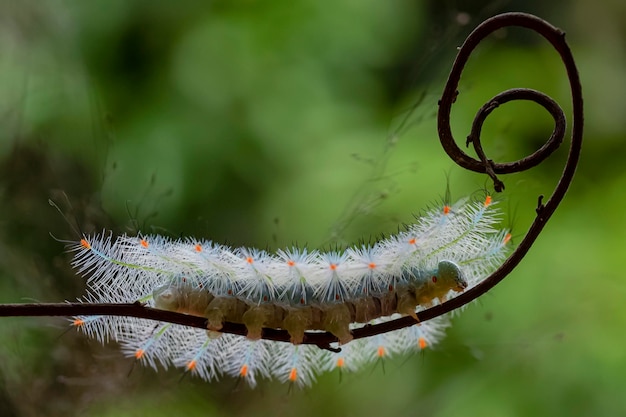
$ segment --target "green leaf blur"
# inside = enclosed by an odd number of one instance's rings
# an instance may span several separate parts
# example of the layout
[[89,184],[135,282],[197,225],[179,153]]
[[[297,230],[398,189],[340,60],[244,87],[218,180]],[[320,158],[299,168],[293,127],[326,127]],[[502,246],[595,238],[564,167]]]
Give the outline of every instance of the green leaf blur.
[[[571,190],[523,263],[500,285],[457,317],[444,342],[420,355],[392,359],[355,374],[325,374],[312,389],[301,391],[268,381],[253,391],[231,379],[207,383],[174,369],[157,373],[134,365],[112,344],[103,347],[72,331],[65,333],[67,322],[57,318],[0,319],[0,416],[167,416],[171,415],[424,416],[589,416],[626,414],[623,390],[626,360],[620,334],[626,324],[624,275],[621,262],[626,234],[626,219],[619,204],[626,201],[625,145],[626,121],[621,100],[626,94],[626,6],[617,0],[562,2],[467,2],[344,0],[328,3],[311,0],[264,2],[257,1],[171,2],[0,0],[0,273],[0,302],[57,302],[83,295],[83,280],[72,272],[60,239],[77,239],[76,231],[154,232],[177,236],[192,235],[230,244],[275,249],[295,244],[326,248],[373,240],[412,220],[414,214],[444,198],[449,184],[453,200],[493,188],[487,178],[456,168],[438,144],[435,118],[438,98],[458,45],[481,20],[506,9],[535,13],[565,30],[581,73],[585,95],[586,127],[583,157]],[[468,65],[453,112],[453,131],[461,143],[478,108],[496,93],[511,87],[532,87],[550,94],[569,112],[568,84],[557,56],[538,36],[512,28],[482,44]],[[538,148],[553,129],[548,115],[529,103],[514,103],[497,110],[486,123],[483,136],[488,157],[499,161],[516,159]],[[533,172],[503,178],[508,189],[499,200],[518,240],[526,231],[539,194],[549,194],[559,175],[566,150],[562,149]],[[66,218],[47,203],[52,198]]]

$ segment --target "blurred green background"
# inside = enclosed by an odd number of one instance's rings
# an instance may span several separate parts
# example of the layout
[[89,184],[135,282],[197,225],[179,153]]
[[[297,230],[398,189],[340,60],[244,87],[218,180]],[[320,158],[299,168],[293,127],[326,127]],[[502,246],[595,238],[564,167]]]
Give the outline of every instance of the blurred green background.
[[[5,318],[0,320],[0,416],[164,416],[168,415],[429,416],[591,416],[626,415],[626,362],[623,333],[626,322],[623,260],[626,234],[624,160],[626,123],[622,101],[626,93],[626,3],[618,0],[534,1],[337,1],[332,4],[311,0],[265,2],[253,1],[22,1],[0,0],[0,302],[57,302],[82,296],[85,284],[72,271],[60,239],[77,239],[69,223],[77,223],[82,231],[150,232],[211,238],[219,242],[273,249],[297,243],[319,248],[353,243],[394,232],[422,209],[442,200],[449,184],[453,200],[493,187],[486,178],[455,167],[439,146],[436,131],[436,103],[458,45],[481,20],[502,11],[519,10],[538,14],[566,31],[583,79],[586,110],[586,143],[576,179],[566,199],[521,265],[501,284],[455,319],[446,339],[432,351],[379,363],[355,375],[323,375],[313,388],[301,390],[270,382],[251,390],[231,379],[209,384],[174,370],[159,372],[135,366],[112,344],[104,347],[73,332],[64,333],[66,321],[56,318]],[[507,88],[522,86],[541,89],[570,110],[567,80],[556,54],[536,35],[510,28],[489,39],[471,58],[453,113],[453,131],[463,140],[476,110],[490,97]],[[539,147],[553,128],[549,116],[529,103],[513,103],[495,111],[482,134],[489,158],[500,161],[515,159]],[[525,233],[539,194],[550,194],[562,167],[564,149],[532,172],[504,178],[508,190],[498,198],[517,239]],[[67,220],[48,204],[49,197],[57,203]]]

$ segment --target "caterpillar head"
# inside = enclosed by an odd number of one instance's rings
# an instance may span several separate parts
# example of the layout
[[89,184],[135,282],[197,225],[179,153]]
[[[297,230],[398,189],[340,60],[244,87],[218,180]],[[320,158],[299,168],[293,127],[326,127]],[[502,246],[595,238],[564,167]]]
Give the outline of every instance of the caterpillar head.
[[450,290],[461,292],[467,288],[468,284],[461,271],[458,265],[450,261],[443,260],[439,262],[437,273],[432,280],[435,287],[440,290],[442,295],[446,293]]
[[156,308],[164,310],[172,311],[199,316],[203,316],[206,309],[214,297],[200,284],[192,285],[188,282],[174,281],[156,288],[152,295]]
[[153,298],[156,308],[169,311],[178,311],[180,307],[181,295],[178,287],[170,284],[166,284],[157,288],[153,291]]

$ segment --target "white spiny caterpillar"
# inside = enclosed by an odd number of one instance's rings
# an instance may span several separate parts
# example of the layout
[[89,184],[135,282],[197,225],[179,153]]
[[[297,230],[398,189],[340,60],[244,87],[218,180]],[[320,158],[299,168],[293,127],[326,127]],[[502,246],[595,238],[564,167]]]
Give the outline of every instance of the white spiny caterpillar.
[[[416,312],[477,284],[503,261],[511,234],[494,226],[500,221],[497,206],[488,195],[484,201],[465,201],[426,213],[404,231],[369,246],[351,247],[344,251],[322,252],[293,248],[272,254],[255,249],[229,247],[195,239],[173,240],[160,236],[121,236],[114,239],[108,234],[85,236],[69,248],[76,253],[73,264],[88,279],[89,295],[82,301],[120,303],[140,301],[158,308],[206,317],[210,328],[205,330],[135,318],[102,316],[74,318],[73,325],[101,341],[112,339],[120,342],[125,353],[153,367],[175,365],[210,381],[224,374],[243,378],[254,387],[257,377],[271,377],[301,385],[310,385],[318,373],[336,368],[353,371],[378,358],[424,348],[438,342],[448,324],[448,317],[442,317],[389,333],[352,341],[350,330],[371,323],[379,323],[404,315],[416,316]],[[329,331],[338,338],[341,351],[336,353],[301,344],[305,331]],[[261,340],[262,327],[280,328],[289,331],[291,343]],[[246,324],[247,337],[219,333],[224,321]]]

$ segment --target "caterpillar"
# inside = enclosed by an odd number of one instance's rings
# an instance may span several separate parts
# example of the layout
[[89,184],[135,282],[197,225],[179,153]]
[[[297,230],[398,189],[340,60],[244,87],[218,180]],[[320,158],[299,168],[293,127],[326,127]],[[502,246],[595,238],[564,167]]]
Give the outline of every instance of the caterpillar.
[[[326,252],[293,247],[272,254],[258,249],[230,247],[212,242],[190,238],[173,240],[159,235],[113,236],[108,232],[83,237],[80,241],[71,243],[68,250],[74,253],[73,266],[87,279],[88,295],[81,301],[122,303],[139,301],[156,308],[205,317],[209,327],[205,330],[135,318],[102,316],[74,317],[71,324],[103,343],[111,339],[120,342],[124,354],[153,367],[174,365],[207,380],[217,379],[223,375],[239,377],[255,387],[258,377],[273,378],[302,386],[311,384],[318,373],[335,369],[354,371],[375,359],[427,348],[441,339],[450,319],[445,316],[396,331],[352,341],[351,329],[408,315],[417,319],[416,312],[449,298],[477,284],[501,263],[506,256],[510,233],[497,227],[501,216],[496,203],[488,196],[482,201],[465,200],[427,212],[405,230],[373,244]],[[302,343],[305,331],[327,331],[337,337],[337,353]],[[263,327],[285,329],[290,334],[290,343],[261,340]],[[224,321],[245,324],[247,337],[220,333]]]

